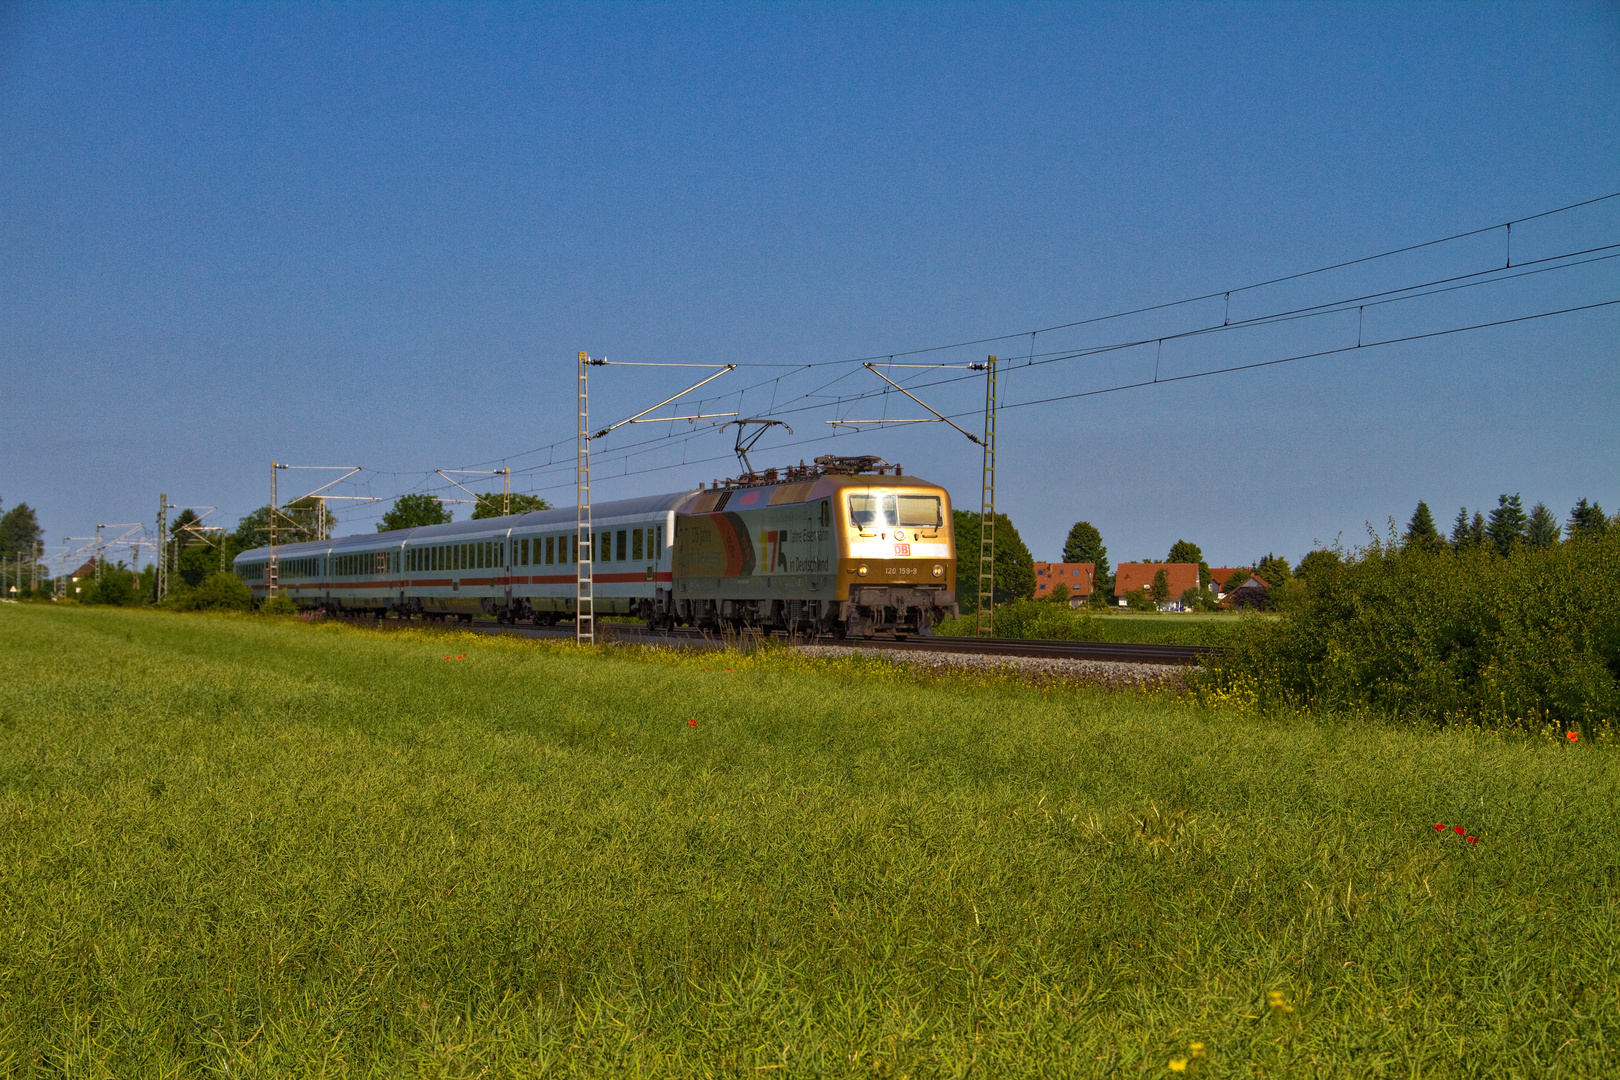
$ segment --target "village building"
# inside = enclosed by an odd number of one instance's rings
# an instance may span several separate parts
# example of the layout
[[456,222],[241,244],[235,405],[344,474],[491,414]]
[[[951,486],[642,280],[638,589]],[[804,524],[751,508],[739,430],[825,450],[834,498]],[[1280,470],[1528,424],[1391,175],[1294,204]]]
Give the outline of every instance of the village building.
[[1071,607],[1080,607],[1087,603],[1095,588],[1095,568],[1093,563],[1035,562],[1033,566],[1035,575],[1035,599],[1046,599],[1060,582],[1068,587],[1068,602]]
[[[1209,570],[1211,591],[1215,593],[1218,599],[1222,599],[1235,588],[1243,584],[1252,573],[1252,568],[1214,567]],[[1236,581],[1230,580],[1236,576]],[[1227,588],[1230,581],[1231,588]]]
[[1166,572],[1169,588],[1166,598],[1158,603],[1160,611],[1180,611],[1184,609],[1179,598],[1189,589],[1199,588],[1199,569],[1196,563],[1141,562],[1137,563],[1121,563],[1117,569],[1115,578],[1114,595],[1119,606],[1128,606],[1127,596],[1134,592],[1144,592],[1150,590],[1158,571],[1162,569]]

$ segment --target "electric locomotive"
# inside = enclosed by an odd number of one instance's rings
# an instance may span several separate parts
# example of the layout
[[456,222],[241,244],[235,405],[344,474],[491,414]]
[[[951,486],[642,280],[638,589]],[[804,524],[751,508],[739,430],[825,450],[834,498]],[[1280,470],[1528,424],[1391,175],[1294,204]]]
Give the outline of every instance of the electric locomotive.
[[[573,617],[582,544],[590,556],[593,612],[638,616],[650,626],[749,627],[858,636],[929,634],[941,619],[956,614],[956,564],[949,493],[875,458],[823,457],[813,465],[746,474],[710,488],[594,504],[589,530],[580,530],[574,507],[276,547],[274,587],[303,608],[468,619],[480,614],[546,624]],[[270,548],[259,548],[237,556],[235,571],[262,601],[272,586]]]

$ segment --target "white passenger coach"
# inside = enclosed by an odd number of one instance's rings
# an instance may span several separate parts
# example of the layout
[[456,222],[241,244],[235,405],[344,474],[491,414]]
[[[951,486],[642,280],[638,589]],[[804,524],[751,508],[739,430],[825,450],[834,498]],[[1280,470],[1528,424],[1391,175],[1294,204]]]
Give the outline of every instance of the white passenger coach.
[[[578,549],[575,509],[567,508],[320,541],[277,545],[277,588],[301,607],[322,607],[330,611],[441,615],[468,618],[485,613],[552,623],[572,614],[576,592]],[[671,589],[670,553],[676,509],[692,492],[599,503],[593,509],[593,534],[596,539],[592,580],[596,614],[640,614]],[[262,547],[239,555],[234,568],[261,602],[268,594],[269,550]]]

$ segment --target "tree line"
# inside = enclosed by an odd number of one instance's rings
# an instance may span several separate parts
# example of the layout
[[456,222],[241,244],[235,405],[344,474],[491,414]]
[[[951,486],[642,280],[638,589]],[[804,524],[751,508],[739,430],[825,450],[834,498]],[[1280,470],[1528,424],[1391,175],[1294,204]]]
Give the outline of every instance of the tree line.
[[[169,525],[165,542],[170,560],[169,606],[247,607],[251,598],[230,570],[235,559],[242,552],[270,545],[273,508],[266,504],[241,517],[232,531],[207,526],[193,509],[182,509]],[[156,602],[157,572],[151,564],[137,571],[121,560],[107,560],[97,575],[66,585],[68,598],[84,603],[127,606]],[[340,520],[316,498],[303,498],[283,505],[273,515],[278,545],[333,538]],[[43,559],[42,534],[32,509],[23,503],[0,517],[0,557],[8,568],[26,551],[31,560]],[[409,494],[398,498],[375,527],[381,532],[452,522],[452,509],[433,495]],[[533,495],[490,492],[476,497],[472,519],[499,517],[509,507],[512,514],[551,508],[545,499]],[[19,589],[19,598],[49,599],[55,582],[45,575],[37,592]],[[206,586],[208,591],[199,597],[190,594]],[[9,588],[14,578],[7,575],[4,587]]]
[[1467,506],[1458,510],[1449,538],[1441,536],[1427,503],[1419,501],[1403,535],[1403,542],[1432,549],[1448,547],[1455,553],[1489,546],[1502,556],[1520,547],[1544,549],[1566,540],[1595,539],[1620,526],[1620,515],[1611,521],[1599,504],[1583,498],[1572,508],[1561,531],[1556,515],[1541,501],[1525,513],[1520,494],[1500,494],[1497,507],[1487,515],[1477,508],[1470,517]]

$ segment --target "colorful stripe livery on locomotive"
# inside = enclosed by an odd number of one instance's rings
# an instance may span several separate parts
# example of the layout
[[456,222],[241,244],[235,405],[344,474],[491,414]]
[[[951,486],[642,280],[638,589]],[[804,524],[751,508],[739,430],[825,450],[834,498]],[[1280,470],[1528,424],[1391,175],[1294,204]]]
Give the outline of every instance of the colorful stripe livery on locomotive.
[[[956,613],[956,566],[948,492],[934,484],[903,476],[838,474],[598,503],[592,507],[594,612],[638,616],[651,626],[756,627],[870,636],[880,632],[929,634],[940,619]],[[481,614],[545,624],[573,617],[580,548],[574,507],[276,547],[277,589],[301,608],[468,618]],[[238,555],[234,569],[261,602],[268,594],[271,549],[260,548]]]

